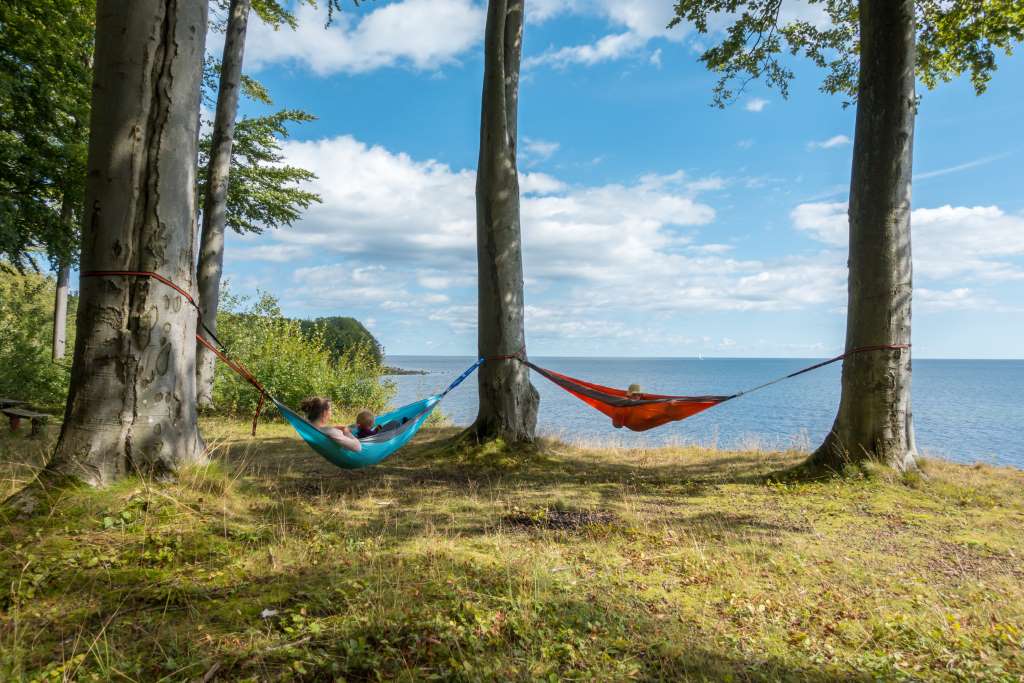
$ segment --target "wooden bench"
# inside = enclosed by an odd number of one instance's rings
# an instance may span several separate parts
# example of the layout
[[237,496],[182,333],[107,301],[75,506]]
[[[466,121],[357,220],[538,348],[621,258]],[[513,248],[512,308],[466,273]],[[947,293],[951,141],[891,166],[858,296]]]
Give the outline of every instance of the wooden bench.
[[30,435],[38,435],[43,427],[51,416],[45,413],[41,413],[18,407],[3,407],[0,411],[9,418],[11,431],[16,432],[20,426],[21,420],[26,419],[30,420],[31,426]]

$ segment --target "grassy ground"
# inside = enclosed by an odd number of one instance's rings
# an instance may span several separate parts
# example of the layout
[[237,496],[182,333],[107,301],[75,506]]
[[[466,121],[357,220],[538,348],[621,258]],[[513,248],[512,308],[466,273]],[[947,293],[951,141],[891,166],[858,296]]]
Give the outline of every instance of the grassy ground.
[[[382,466],[352,473],[335,469],[304,448],[282,425],[264,425],[259,439],[249,440],[243,424],[218,421],[204,426],[218,453],[211,467],[185,472],[178,483],[155,486],[135,479],[103,491],[68,491],[45,516],[0,526],[0,679],[5,680],[531,680],[835,680],[1024,680],[1024,471],[927,461],[927,478],[896,478],[880,473],[814,483],[771,483],[764,476],[799,461],[799,454],[719,452],[682,448],[641,451],[591,451],[550,442],[524,461],[504,452],[458,453],[444,443],[452,430],[434,429]],[[47,451],[47,443],[0,436],[0,496],[29,476],[23,464]]]

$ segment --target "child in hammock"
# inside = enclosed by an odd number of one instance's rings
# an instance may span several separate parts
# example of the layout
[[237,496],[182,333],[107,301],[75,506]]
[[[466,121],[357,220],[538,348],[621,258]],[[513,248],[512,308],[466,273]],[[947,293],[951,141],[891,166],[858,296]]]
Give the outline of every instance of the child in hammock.
[[375,425],[376,417],[370,410],[363,410],[356,416],[356,429],[353,435],[358,439],[360,439],[396,429],[409,420],[405,418],[400,422],[397,420],[391,420],[381,425]]

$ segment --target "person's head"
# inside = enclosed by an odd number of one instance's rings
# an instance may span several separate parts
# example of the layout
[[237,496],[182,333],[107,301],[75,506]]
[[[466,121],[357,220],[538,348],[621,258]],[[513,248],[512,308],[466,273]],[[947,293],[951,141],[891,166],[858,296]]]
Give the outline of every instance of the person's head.
[[641,386],[635,383],[628,386],[627,394],[628,398],[633,399],[637,399],[641,398],[642,394]]
[[373,428],[376,419],[374,414],[368,410],[362,410],[356,417],[356,422],[357,426],[363,429],[369,430]]
[[312,423],[318,423],[330,419],[332,411],[330,399],[325,397],[310,397],[302,401],[300,407],[306,415],[307,420]]

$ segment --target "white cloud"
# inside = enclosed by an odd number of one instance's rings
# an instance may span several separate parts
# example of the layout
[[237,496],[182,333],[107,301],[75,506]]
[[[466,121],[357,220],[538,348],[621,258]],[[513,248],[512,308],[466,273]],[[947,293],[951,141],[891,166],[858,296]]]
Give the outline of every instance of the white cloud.
[[[617,60],[634,54],[656,37],[680,43],[688,33],[688,27],[681,26],[671,30],[665,28],[673,15],[671,4],[658,0],[633,0],[629,2],[618,2],[614,0],[569,0],[562,3],[542,1],[538,20],[545,20],[561,13],[573,13],[599,16],[615,27],[620,27],[625,30],[607,34],[592,43],[551,48],[539,54],[525,58],[523,64],[526,69],[544,65],[564,67],[574,64],[590,66],[601,62]],[[660,64],[660,52],[656,52],[657,58],[651,56],[651,63]],[[527,15],[538,10],[527,8]]]
[[[334,16],[331,26],[325,28],[326,11],[301,3],[295,10],[298,26],[295,32],[286,28],[275,30],[254,16],[250,21],[246,67],[255,70],[272,63],[300,63],[320,75],[339,73],[361,73],[384,67],[407,66],[420,70],[433,70],[457,60],[458,56],[482,41],[485,15],[483,7],[469,0],[402,0],[395,3],[375,7],[371,10],[347,8]],[[216,44],[209,49],[217,52]]]
[[226,251],[227,258],[237,261],[262,261],[284,263],[308,257],[312,254],[309,249],[300,245],[257,245],[233,247]]
[[[610,323],[640,312],[671,315],[680,311],[723,310],[783,310],[841,301],[846,287],[842,258],[795,258],[772,262],[730,257],[731,246],[697,238],[715,219],[716,211],[699,197],[725,185],[719,177],[693,178],[680,171],[668,174],[648,174],[633,182],[588,186],[572,185],[547,174],[523,173],[521,207],[526,275],[535,317],[544,309],[560,310],[560,319],[534,318],[538,326],[565,334],[613,334]],[[283,146],[287,162],[313,170],[320,177],[309,186],[323,197],[323,204],[311,207],[296,226],[261,238],[275,240],[267,249],[306,249],[336,262],[299,269],[284,300],[351,311],[354,307],[395,311],[449,324],[455,331],[465,331],[476,324],[472,301],[476,272],[474,174],[431,160],[422,161],[344,136],[316,141],[287,141]],[[583,321],[598,321],[592,329]]]
[[733,250],[733,246],[724,244],[709,243],[709,244],[689,246],[688,250],[693,253],[708,254],[722,254]]
[[[1024,279],[1024,216],[1006,213],[997,206],[956,207],[946,206],[914,209],[911,216],[915,273],[926,278],[938,279],[967,278],[983,281],[1015,280]],[[796,228],[829,245],[845,247],[847,242],[848,224],[845,202],[833,203],[805,203],[794,208],[790,216]]]
[[713,176],[689,182],[685,185],[689,191],[696,194],[697,193],[720,190],[724,188],[726,184],[724,179],[716,176]]
[[557,142],[531,138],[524,136],[521,140],[520,150],[522,159],[527,165],[531,165],[545,161],[551,157],[560,148],[560,144]]
[[969,288],[957,288],[950,290],[936,290],[918,287],[914,291],[914,302],[924,309],[937,310],[969,309],[978,308],[980,304],[989,302],[981,302],[974,296]]
[[566,189],[565,183],[547,174],[535,173],[520,174],[520,188],[522,194],[535,194],[539,195],[556,193]]
[[309,308],[348,311],[356,309],[379,308],[386,310],[399,310],[411,307],[415,300],[399,278],[387,268],[378,265],[367,268],[352,268],[347,262],[333,264],[296,268],[292,274],[293,285],[283,291],[283,302],[289,304],[298,304]]
[[1005,158],[1009,156],[1009,152],[1000,154],[993,155],[948,167],[931,171],[914,174],[914,181],[918,181],[971,169],[988,164],[994,161]]
[[[664,0],[633,0],[626,2],[615,0],[531,0],[527,7],[527,21],[539,23],[561,14],[578,14],[602,18],[612,26],[623,30],[609,33],[590,43],[550,48],[537,55],[528,56],[524,61],[525,69],[545,65],[563,68],[574,64],[591,65],[632,56],[653,40],[660,39],[681,43],[692,33],[692,27],[684,23],[670,30],[666,25],[675,16],[671,3]],[[830,23],[827,13],[821,6],[810,4],[804,0],[785,0],[779,19],[784,23],[799,20],[807,21],[819,27],[827,27]],[[721,33],[732,23],[732,17],[726,13],[717,13],[710,16],[709,27],[712,33]],[[657,48],[649,58],[650,63],[661,67],[661,48]],[[700,53],[707,47],[697,40],[691,40],[691,47]],[[767,102],[762,100],[758,108],[751,111],[761,111]]]
[[852,141],[847,135],[839,134],[822,141],[812,141],[807,144],[809,149],[830,149],[851,144]]
[[754,144],[754,140],[750,139],[741,139],[736,142],[736,146],[741,149],[750,149]]
[[753,98],[745,102],[744,106],[747,111],[754,112],[762,112],[770,102],[768,100],[761,98]]
[[846,246],[848,239],[848,225],[847,202],[836,202],[834,203],[808,203],[800,204],[791,211],[790,216],[796,228],[809,233],[817,240],[833,246]]

